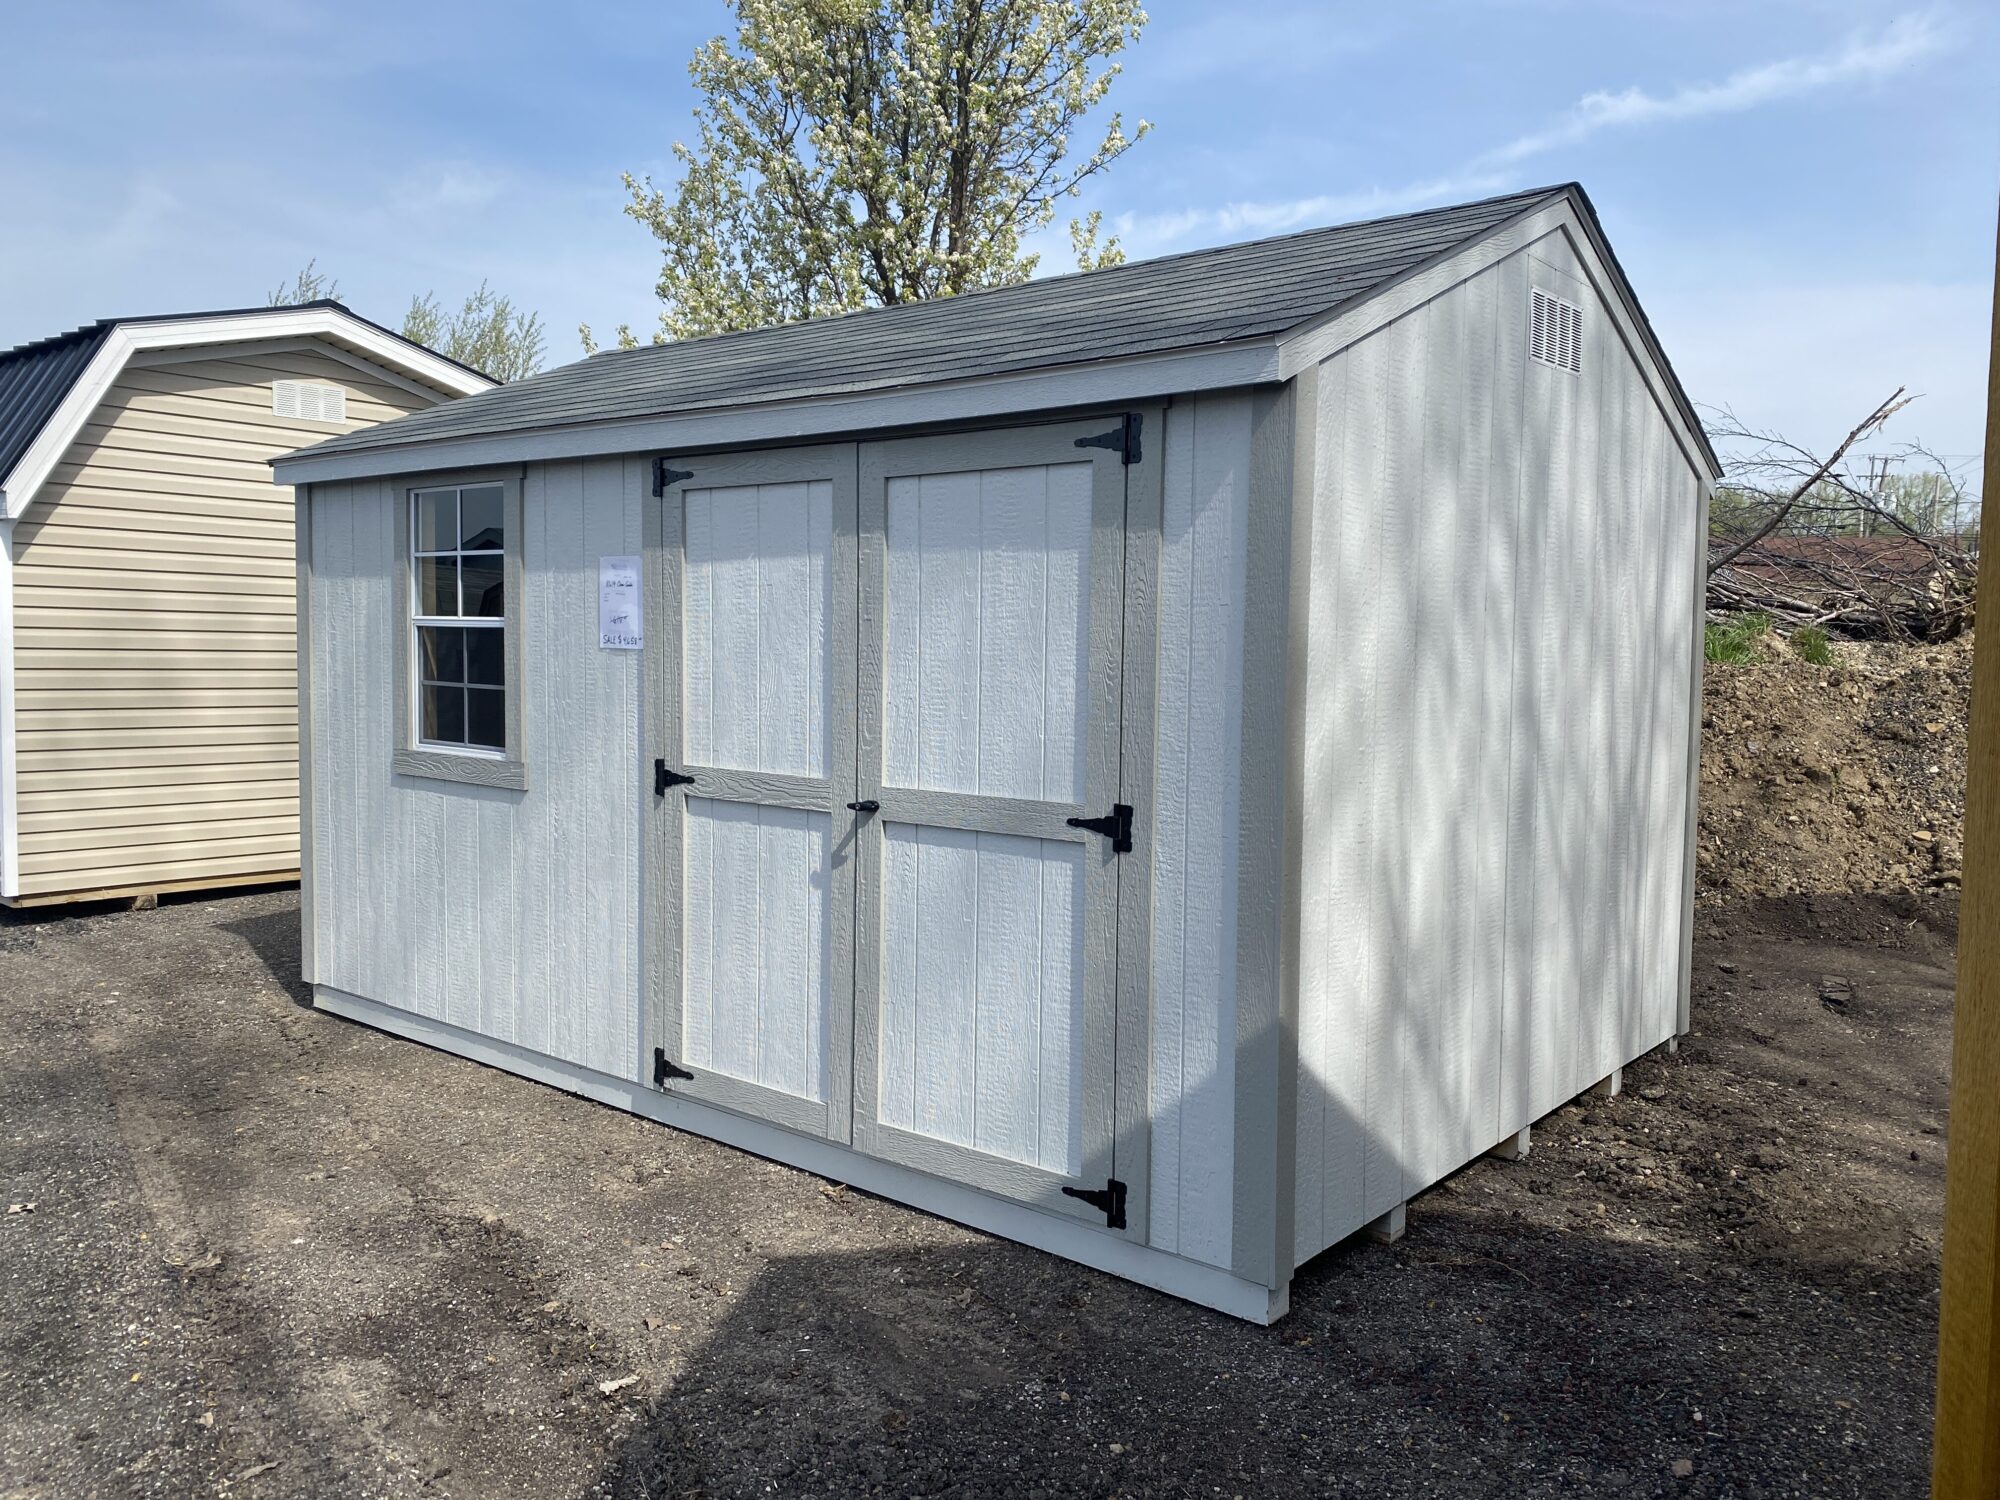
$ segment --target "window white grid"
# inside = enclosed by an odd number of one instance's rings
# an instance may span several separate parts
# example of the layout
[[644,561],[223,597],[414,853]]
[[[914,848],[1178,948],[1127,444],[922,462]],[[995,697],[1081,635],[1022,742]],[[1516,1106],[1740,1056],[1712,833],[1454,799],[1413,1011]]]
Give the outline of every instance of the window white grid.
[[1581,374],[1581,308],[1536,288],[1532,290],[1530,353],[1535,360],[1573,374]]
[[314,382],[280,380],[274,382],[272,388],[272,410],[275,415],[294,419],[343,424],[347,420],[345,388],[337,385]]
[[[498,613],[490,612],[492,590],[504,589],[505,559],[504,491],[494,484],[420,489],[411,493],[411,656],[415,741],[419,746],[492,754],[505,753],[504,732],[493,732],[505,720],[505,598]],[[458,691],[457,735],[427,733],[428,709],[433,696]],[[426,636],[462,631],[448,677],[433,671]],[[479,632],[491,648],[477,648],[470,632]],[[475,717],[475,701],[488,704],[492,711]],[[425,516],[432,516],[433,535],[425,536]],[[490,523],[473,531],[474,515]],[[488,665],[475,667],[475,654]]]

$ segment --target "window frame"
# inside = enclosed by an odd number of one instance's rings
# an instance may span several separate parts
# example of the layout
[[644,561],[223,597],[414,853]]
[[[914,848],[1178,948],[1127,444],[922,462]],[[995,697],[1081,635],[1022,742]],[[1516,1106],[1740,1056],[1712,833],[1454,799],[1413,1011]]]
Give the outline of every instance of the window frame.
[[[523,711],[522,566],[522,472],[519,468],[436,474],[397,483],[396,523],[399,533],[396,602],[395,722],[398,730],[390,768],[395,774],[515,790],[527,789]],[[501,488],[504,536],[501,552],[504,607],[495,624],[468,624],[467,620],[497,617],[435,617],[418,614],[417,547],[418,497],[424,493],[492,486]],[[427,623],[500,630],[503,636],[504,749],[431,742],[422,739],[418,630]]]

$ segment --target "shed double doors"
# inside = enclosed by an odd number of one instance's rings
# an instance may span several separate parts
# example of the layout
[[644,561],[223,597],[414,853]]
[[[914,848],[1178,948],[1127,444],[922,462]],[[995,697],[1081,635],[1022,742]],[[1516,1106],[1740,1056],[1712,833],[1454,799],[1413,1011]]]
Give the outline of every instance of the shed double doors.
[[653,1014],[661,1086],[1100,1225],[1113,1163],[1118,899],[1121,690],[1127,473],[1100,420],[1049,427],[665,461],[657,531],[663,631],[656,649],[667,752],[656,767],[659,943]]

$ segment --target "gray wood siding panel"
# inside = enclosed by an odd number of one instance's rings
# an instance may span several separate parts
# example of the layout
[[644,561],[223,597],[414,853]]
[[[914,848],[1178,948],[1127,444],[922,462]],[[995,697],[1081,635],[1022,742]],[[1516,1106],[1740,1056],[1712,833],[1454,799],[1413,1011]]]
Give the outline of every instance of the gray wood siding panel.
[[[1567,242],[1558,237],[1491,267],[1321,365],[1305,745],[1296,1258],[1317,1253],[1674,1033],[1688,778],[1686,766],[1699,485]],[[1537,283],[1585,307],[1584,370],[1574,375],[1527,359],[1527,299]]]
[[1163,522],[1160,546],[1152,922],[1152,1081],[1150,1241],[1154,1245],[1219,1267],[1231,1265],[1234,1180],[1237,888],[1245,586],[1248,546],[1248,486],[1252,430],[1251,397],[1234,394],[1180,402],[1165,413]]
[[401,622],[394,597],[402,495],[387,483],[319,486],[312,514],[312,785],[324,791],[314,807],[315,911],[323,982],[388,1005],[623,1078],[639,1077],[637,841],[641,811],[638,653],[601,651],[597,645],[597,558],[640,551],[641,464],[620,459],[529,468],[524,483],[525,746],[531,789],[518,791],[395,775],[390,768],[399,702],[387,663]]

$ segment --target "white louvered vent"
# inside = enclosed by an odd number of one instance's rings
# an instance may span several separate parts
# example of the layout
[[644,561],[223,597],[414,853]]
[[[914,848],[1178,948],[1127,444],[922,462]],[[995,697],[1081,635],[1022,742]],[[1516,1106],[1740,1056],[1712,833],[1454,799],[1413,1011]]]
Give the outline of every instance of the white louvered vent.
[[272,384],[272,411],[278,416],[319,422],[340,423],[346,422],[346,392],[342,386],[310,382],[279,380]]
[[1530,350],[1532,357],[1538,361],[1576,374],[1581,372],[1581,312],[1580,307],[1533,288]]

